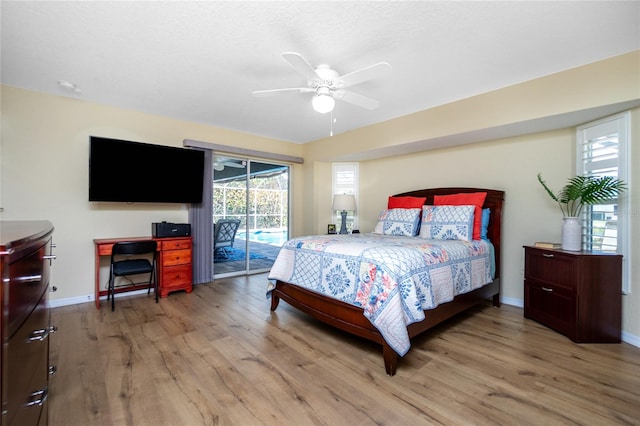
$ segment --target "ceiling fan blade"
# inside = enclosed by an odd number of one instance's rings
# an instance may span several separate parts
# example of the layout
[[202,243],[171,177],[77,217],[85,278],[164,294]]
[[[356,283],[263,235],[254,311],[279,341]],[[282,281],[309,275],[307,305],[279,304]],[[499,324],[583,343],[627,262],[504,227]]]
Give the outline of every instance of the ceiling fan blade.
[[315,90],[310,88],[285,88],[283,89],[275,89],[267,90],[253,91],[251,95],[258,97],[262,97],[280,94],[293,93],[302,93],[315,92]]
[[371,110],[376,109],[379,105],[379,101],[350,91],[338,90],[340,91],[336,91],[334,97],[343,101]]
[[386,62],[380,62],[364,68],[351,72],[339,77],[338,80],[342,83],[341,87],[348,87],[370,80],[382,77],[389,73],[391,70],[391,65]]
[[297,53],[293,52],[283,52],[282,56],[294,69],[308,80],[313,80],[319,78],[313,67],[305,60],[303,56]]

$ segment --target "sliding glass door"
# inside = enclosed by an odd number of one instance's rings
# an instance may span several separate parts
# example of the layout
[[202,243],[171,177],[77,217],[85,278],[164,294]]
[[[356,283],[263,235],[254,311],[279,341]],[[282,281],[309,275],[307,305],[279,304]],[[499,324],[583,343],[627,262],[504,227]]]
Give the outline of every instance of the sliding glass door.
[[216,155],[213,164],[213,195],[214,277],[220,277],[268,271],[272,265],[282,244],[288,239],[289,179],[289,166],[254,160]]

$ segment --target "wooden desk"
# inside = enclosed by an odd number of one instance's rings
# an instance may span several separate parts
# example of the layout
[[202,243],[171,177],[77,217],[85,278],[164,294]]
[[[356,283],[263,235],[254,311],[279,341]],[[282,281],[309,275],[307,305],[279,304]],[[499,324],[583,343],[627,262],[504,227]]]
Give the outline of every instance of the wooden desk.
[[[191,237],[154,238],[150,237],[131,237],[123,238],[94,239],[95,253],[95,300],[96,308],[100,310],[100,296],[108,296],[108,290],[100,290],[100,256],[111,256],[112,248],[115,243],[126,241],[153,240],[158,242],[157,274],[159,293],[159,297],[167,297],[170,292],[181,290],[191,293],[192,289],[192,258],[191,253],[192,241]],[[149,288],[147,284],[139,284],[130,286],[116,288],[114,293],[119,293]]]

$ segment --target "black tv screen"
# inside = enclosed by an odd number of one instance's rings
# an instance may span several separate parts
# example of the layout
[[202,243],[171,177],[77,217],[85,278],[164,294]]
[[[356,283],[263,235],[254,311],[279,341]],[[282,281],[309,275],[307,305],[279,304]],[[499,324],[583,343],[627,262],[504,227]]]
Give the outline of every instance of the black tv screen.
[[199,203],[202,199],[204,170],[204,151],[91,136],[90,141],[89,176],[89,201],[118,202],[190,203]]

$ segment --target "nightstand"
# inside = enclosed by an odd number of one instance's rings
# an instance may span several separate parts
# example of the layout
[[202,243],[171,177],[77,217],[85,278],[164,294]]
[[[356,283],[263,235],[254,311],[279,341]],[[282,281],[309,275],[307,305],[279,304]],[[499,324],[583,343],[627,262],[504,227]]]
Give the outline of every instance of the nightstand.
[[524,316],[547,326],[563,334],[578,343],[617,343],[621,342],[622,268],[622,255],[597,252],[578,252],[544,249],[529,246],[525,246],[524,299]]

